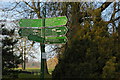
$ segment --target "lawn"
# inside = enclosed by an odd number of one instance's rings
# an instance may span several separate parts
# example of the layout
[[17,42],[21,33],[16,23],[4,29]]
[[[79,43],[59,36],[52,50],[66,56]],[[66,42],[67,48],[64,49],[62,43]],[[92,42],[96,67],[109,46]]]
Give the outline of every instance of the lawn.
[[[29,80],[36,80],[40,80],[40,69],[36,68],[28,68],[25,70],[23,71],[35,72],[32,74],[24,73],[20,73],[18,74],[18,78],[16,79],[13,80],[17,80],[28,80],[29,77]],[[53,69],[50,69],[49,72],[49,74],[45,74],[45,78],[48,80],[49,78],[49,80],[53,77],[51,76]],[[12,80],[14,79],[10,79],[10,77],[8,76],[3,76],[4,79],[2,80]],[[19,69],[14,69],[17,70],[21,70],[21,68],[17,68]],[[15,74],[14,73],[14,75],[15,75]]]

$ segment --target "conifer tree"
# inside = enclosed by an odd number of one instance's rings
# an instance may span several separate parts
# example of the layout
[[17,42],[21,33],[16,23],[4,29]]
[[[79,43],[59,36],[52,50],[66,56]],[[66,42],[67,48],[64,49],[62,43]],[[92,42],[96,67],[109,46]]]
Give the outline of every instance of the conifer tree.
[[19,41],[13,37],[14,35],[15,29],[9,30],[6,28],[2,28],[2,34],[3,38],[1,42],[2,44],[2,65],[3,73],[5,73],[5,70],[10,70],[14,68],[18,68],[18,64],[20,64],[22,62],[21,57],[22,56],[16,53],[15,53],[14,49],[15,51],[15,44]]

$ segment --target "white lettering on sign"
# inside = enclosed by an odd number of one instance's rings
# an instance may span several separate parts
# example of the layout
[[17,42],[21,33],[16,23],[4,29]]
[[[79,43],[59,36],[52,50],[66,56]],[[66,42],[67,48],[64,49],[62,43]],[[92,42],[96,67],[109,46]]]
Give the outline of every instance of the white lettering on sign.
[[52,31],[56,31],[56,29],[52,29]]
[[61,32],[61,30],[57,30],[56,32]]
[[33,30],[33,32],[38,32],[38,30]]

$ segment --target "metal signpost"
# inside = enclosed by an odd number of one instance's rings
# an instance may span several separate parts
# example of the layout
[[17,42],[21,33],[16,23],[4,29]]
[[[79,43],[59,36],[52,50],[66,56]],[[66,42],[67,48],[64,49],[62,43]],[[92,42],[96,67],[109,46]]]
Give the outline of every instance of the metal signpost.
[[[67,23],[67,19],[66,16],[60,16],[60,17],[46,18],[45,17],[42,19],[21,19],[19,23],[20,26],[25,28],[26,27],[43,27],[44,21],[43,23],[43,19],[45,19],[45,27],[55,26],[64,25]],[[44,14],[44,16],[45,16],[45,15]]]
[[33,41],[40,42],[41,44],[41,76],[42,80],[44,80],[44,64],[45,66],[44,61],[46,60],[45,57],[45,44],[59,44],[66,43],[67,41],[67,37],[64,35],[66,34],[68,30],[65,25],[66,25],[67,21],[67,20],[66,16],[57,17],[49,18],[45,18],[46,17],[44,14],[44,18],[41,19],[21,19],[19,23],[20,27],[20,28],[19,32],[18,32],[20,36],[24,37],[24,36],[28,38],[28,39]]
[[68,42],[67,41],[67,37],[66,36],[60,37],[45,37],[45,39],[41,37],[34,35],[29,35],[28,38],[30,40],[42,43],[44,39],[44,43],[47,44],[60,44]]
[[[46,34],[45,32],[45,36],[54,36],[65,35],[67,33],[68,29],[67,30],[66,26],[63,26],[59,27],[51,27],[47,28],[46,26],[45,30]],[[31,34],[32,35],[36,35],[42,37],[40,36],[44,36],[44,34],[42,34],[42,30],[45,28],[41,27],[41,29],[37,29],[31,28],[32,29],[28,28],[23,28],[19,30],[20,37],[21,36],[27,36]]]

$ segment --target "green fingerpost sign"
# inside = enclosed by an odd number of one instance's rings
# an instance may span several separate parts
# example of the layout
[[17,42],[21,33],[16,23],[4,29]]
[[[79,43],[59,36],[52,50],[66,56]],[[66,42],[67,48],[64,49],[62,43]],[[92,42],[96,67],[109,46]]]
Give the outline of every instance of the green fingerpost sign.
[[[45,27],[56,26],[62,25],[66,25],[67,21],[67,17],[65,16],[60,16],[60,17],[46,18],[45,19]],[[43,26],[42,23],[43,25],[42,19],[21,19],[19,22],[20,27],[43,27]]]
[[[67,33],[68,29],[64,26],[60,27],[57,27],[45,28],[45,36],[54,36],[65,35]],[[38,29],[41,31],[43,29]],[[43,34],[39,34],[37,35],[41,35]],[[39,32],[39,31],[38,30],[38,32]]]
[[[68,29],[64,26],[60,27],[57,27],[45,28],[45,36],[54,36],[65,35],[67,33]],[[31,29],[27,28],[23,28],[19,30],[19,35],[22,36],[27,36],[31,34],[34,35],[40,36],[40,37],[44,36],[42,33],[42,29],[44,28],[40,29]]]
[[48,44],[60,44],[68,42],[67,41],[67,37],[65,36],[61,37],[46,37],[45,39],[45,43]]
[[45,38],[35,35],[29,35],[28,38],[30,40],[42,43],[44,39]]
[[67,41],[67,37],[63,36],[64,37],[45,37],[45,39],[42,37],[35,35],[29,35],[28,38],[30,40],[42,43],[44,39],[45,41],[44,40],[45,44],[60,44],[68,42]]
[[[46,65],[44,64],[46,60],[46,58],[43,59],[44,56],[43,55],[45,52],[45,44],[55,44],[59,43],[59,44],[68,42],[67,41],[67,37],[65,36],[61,36],[66,34],[68,30],[65,26],[67,22],[67,17],[65,16],[56,17],[50,18],[46,18],[46,6],[44,6],[43,11],[43,17],[45,18],[39,19],[21,19],[19,22],[19,24],[22,29],[20,29],[18,33],[19,33],[20,36],[27,36],[28,39],[34,41],[42,43],[40,46],[41,46],[41,77],[40,75],[41,79],[39,80],[45,80],[45,75],[44,77],[45,71],[46,70],[44,70]],[[36,27],[40,29],[31,29],[33,28]]]
[[18,32],[20,36],[24,37],[25,36],[30,36],[28,35],[33,34],[33,29],[25,28],[21,28]]
[[[64,43],[66,43],[67,39],[68,38],[62,35],[65,35],[67,33],[68,29],[67,30],[66,26],[62,26],[65,25],[67,23],[67,19],[66,16],[62,16],[58,17],[49,18],[37,19],[21,19],[19,23],[19,24],[21,28],[18,33],[20,34],[18,35],[25,37],[23,36],[27,36],[29,40],[30,40],[42,43],[44,42],[46,44],[52,44],[61,43],[59,44]],[[33,28],[35,27],[38,27],[38,29]],[[45,19],[45,22],[43,22],[43,19]],[[42,24],[45,23],[45,25]]]
[[[43,43],[39,46],[41,46],[41,80],[44,80],[45,79],[44,74],[45,73],[44,68],[45,65],[44,62],[46,58],[43,59],[44,56],[43,55],[45,52],[45,44],[60,44],[65,43],[67,42],[67,38],[66,36],[62,36],[66,34],[68,30],[65,25],[66,25],[67,21],[67,17],[66,16],[62,16],[60,17],[47,18],[39,19],[21,19],[19,22],[19,24],[21,28],[18,33],[20,34],[18,35],[25,37],[23,36],[27,36],[28,39],[34,41],[41,43]],[[36,27],[40,29],[32,29]],[[47,17],[45,16],[46,12],[46,9],[45,12],[44,17]]]

